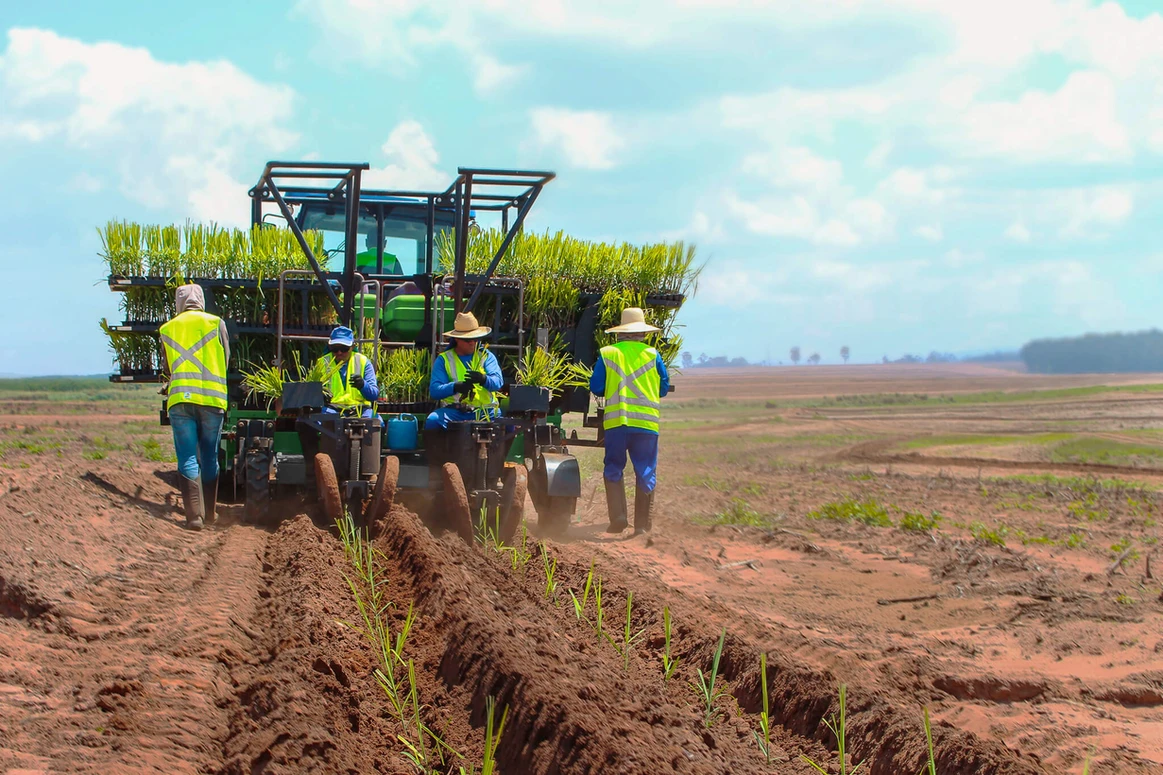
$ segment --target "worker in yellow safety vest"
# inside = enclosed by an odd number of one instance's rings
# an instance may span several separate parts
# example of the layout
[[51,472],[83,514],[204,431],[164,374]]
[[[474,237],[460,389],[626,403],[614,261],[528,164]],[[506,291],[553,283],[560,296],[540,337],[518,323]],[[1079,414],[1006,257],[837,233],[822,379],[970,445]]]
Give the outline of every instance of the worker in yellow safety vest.
[[227,365],[229,361],[229,340],[224,320],[206,311],[203,288],[196,284],[185,284],[176,289],[176,315],[159,328],[160,339],[164,349],[168,374],[167,411],[172,430],[179,472],[179,484],[188,528],[198,530],[215,521],[219,465],[218,458],[221,433],[228,401],[227,382]]
[[443,335],[453,342],[433,363],[429,389],[430,398],[441,402],[442,406],[428,415],[425,424],[427,430],[446,429],[449,421],[471,421],[477,419],[493,419],[499,415],[499,403],[496,393],[505,383],[496,357],[486,349],[478,351],[480,340],[492,333],[490,327],[479,325],[473,313],[457,313],[453,329]]
[[604,400],[604,482],[609,518],[608,533],[620,533],[628,527],[627,500],[623,476],[628,454],[636,475],[636,492],[634,514],[634,535],[648,533],[652,528],[652,514],[657,464],[660,399],[669,392],[669,376],[664,362],[657,350],[645,342],[646,334],[660,329],[647,323],[642,309],[630,307],[622,311],[621,324],[606,330],[616,336],[616,342],[601,349],[590,380],[590,391]]
[[[324,414],[337,414],[354,415],[379,421],[374,408],[380,395],[374,367],[370,359],[361,353],[354,351],[354,332],[346,326],[337,326],[331,332],[328,343],[328,353],[321,357],[324,384],[330,396],[328,403],[322,410]],[[314,462],[320,446],[319,432],[305,417],[298,420],[297,429],[306,464],[306,483],[309,490],[314,491],[316,486]]]

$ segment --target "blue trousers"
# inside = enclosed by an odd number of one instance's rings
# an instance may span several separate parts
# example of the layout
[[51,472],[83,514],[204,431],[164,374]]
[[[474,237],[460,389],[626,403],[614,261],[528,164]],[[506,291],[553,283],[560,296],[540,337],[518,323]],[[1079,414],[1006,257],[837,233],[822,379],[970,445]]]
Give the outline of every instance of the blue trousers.
[[220,438],[225,416],[223,410],[190,403],[180,403],[168,410],[172,431],[179,472],[184,477],[192,480],[201,477],[205,482],[217,479],[219,472],[218,458]]
[[635,471],[637,488],[649,492],[655,490],[658,450],[658,434],[624,427],[607,430],[604,435],[605,454],[603,475],[606,480],[613,482],[621,482],[628,455]]
[[[465,411],[459,410],[454,407],[449,406],[439,408],[429,414],[425,422],[424,429],[447,429],[449,422],[466,421],[472,421],[476,419],[476,414],[470,411]],[[496,419],[497,413],[494,409],[490,414],[490,418]]]

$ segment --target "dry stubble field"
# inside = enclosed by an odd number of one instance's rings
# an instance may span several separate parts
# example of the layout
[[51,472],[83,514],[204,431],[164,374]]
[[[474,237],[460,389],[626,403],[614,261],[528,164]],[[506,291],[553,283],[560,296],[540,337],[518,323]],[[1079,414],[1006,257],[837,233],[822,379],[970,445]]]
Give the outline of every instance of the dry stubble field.
[[[540,544],[533,527],[523,560],[429,532],[402,503],[394,506],[377,531],[392,631],[399,632],[410,604],[418,615],[404,651],[414,665],[420,717],[449,747],[429,763],[438,772],[481,763],[487,696],[510,713],[496,754],[500,773],[813,772],[804,754],[837,773],[836,741],[825,723],[836,710],[838,684],[847,685],[848,756],[876,773],[917,773],[926,755],[921,708],[932,715],[938,773],[1080,773],[1089,754],[1093,773],[1148,773],[1163,769],[1163,616],[1156,549],[1163,468],[1163,375],[1035,377],[984,366],[870,367],[688,371],[666,403],[656,532],[650,539],[606,537],[598,452],[579,449],[587,488],[567,540]],[[397,736],[408,735],[375,679],[376,656],[367,641],[339,622],[359,619],[343,573],[351,570],[336,536],[308,504],[289,503],[281,525],[249,526],[228,506],[216,527],[195,535],[179,528],[168,429],[157,427],[153,393],[85,383],[49,393],[7,389],[0,436],[0,772],[413,772]],[[719,714],[709,728],[691,683],[709,669],[722,631]],[[595,636],[593,601],[579,619],[568,592],[582,593],[590,564],[602,578],[607,640]],[[759,653],[765,653],[773,722],[771,762],[759,754]],[[663,609],[671,614],[677,673],[664,681]],[[630,594],[635,645],[619,652]],[[556,588],[547,594],[544,565],[556,561]]]

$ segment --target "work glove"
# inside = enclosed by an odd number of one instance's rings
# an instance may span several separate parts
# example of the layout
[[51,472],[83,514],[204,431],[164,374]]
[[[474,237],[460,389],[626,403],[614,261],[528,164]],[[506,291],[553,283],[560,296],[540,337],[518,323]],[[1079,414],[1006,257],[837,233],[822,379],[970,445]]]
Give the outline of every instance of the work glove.
[[462,397],[467,396],[471,391],[474,385],[470,382],[468,380],[456,382],[453,387],[454,393],[461,394]]
[[483,386],[486,381],[486,375],[480,371],[470,371],[466,376],[467,381],[475,385]]
[[359,390],[363,389],[365,385],[365,379],[361,376],[356,376],[352,378],[352,383],[355,388]]

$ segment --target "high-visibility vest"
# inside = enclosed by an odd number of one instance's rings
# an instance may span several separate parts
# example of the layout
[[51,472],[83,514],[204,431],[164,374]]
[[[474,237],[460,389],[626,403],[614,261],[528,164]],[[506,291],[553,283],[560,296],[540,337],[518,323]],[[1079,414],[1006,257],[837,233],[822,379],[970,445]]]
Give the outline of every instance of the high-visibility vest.
[[323,356],[325,371],[329,376],[330,404],[339,409],[355,408],[364,409],[372,405],[353,384],[354,378],[358,376],[362,378],[368,358],[357,352],[352,352],[347,362],[347,376],[345,381],[341,376],[339,366],[330,354]]
[[658,351],[642,342],[624,341],[601,348],[600,354],[606,370],[605,401],[603,425],[606,430],[626,426],[659,432],[661,378],[656,365]]
[[191,403],[225,410],[228,405],[226,352],[219,338],[220,318],[201,310],[187,310],[171,319],[159,328],[160,339],[164,347],[170,372],[167,407],[171,409],[179,403]]
[[[499,403],[495,394],[482,385],[474,385],[468,399],[465,403],[469,406],[480,409],[489,410],[499,408]],[[444,360],[446,373],[453,382],[465,381],[468,369],[452,348],[443,352],[440,357]],[[441,401],[447,405],[455,404],[459,401],[455,393]]]

